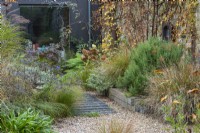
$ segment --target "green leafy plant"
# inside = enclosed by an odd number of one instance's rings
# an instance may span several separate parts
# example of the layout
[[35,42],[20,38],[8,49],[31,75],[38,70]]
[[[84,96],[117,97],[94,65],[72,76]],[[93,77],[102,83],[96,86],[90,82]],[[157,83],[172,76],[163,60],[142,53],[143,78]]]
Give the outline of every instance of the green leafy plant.
[[187,133],[187,123],[185,117],[185,113],[183,111],[183,107],[184,105],[179,101],[182,101],[182,98],[177,96],[178,100],[174,100],[169,104],[163,104],[162,109],[163,114],[164,112],[164,117],[167,122],[169,122],[173,129],[173,132],[176,133]]
[[87,49],[88,48],[88,44],[83,41],[83,39],[78,39],[74,37],[70,37],[70,42],[74,45],[72,46],[76,47],[78,53],[81,53],[82,49]]
[[51,126],[52,122],[52,119],[48,116],[43,115],[39,112],[31,109],[30,108],[24,111],[18,111],[16,112],[15,110],[9,109],[5,112],[3,111],[0,112],[0,131],[3,133],[39,133],[37,132],[44,133],[53,133],[53,130]]
[[86,65],[85,66],[84,69],[81,70],[79,74],[80,78],[82,82],[82,84],[85,90],[86,89],[87,90],[88,89],[87,82],[88,79],[91,73],[94,68],[95,65],[93,63],[89,62],[88,62],[84,64]]
[[193,129],[194,133],[199,133],[200,131],[200,111],[199,107],[194,115],[193,113],[193,123],[195,123]]
[[[177,95],[175,100],[172,101],[171,99],[167,98],[161,101],[163,102],[161,109],[165,119],[171,125],[172,129],[166,129],[168,130],[175,133],[188,133],[188,131],[190,132],[199,133],[200,131],[200,111],[198,107],[196,110],[196,111],[189,115],[189,113],[184,111],[186,110],[184,109],[186,101],[187,102],[184,97],[180,95]],[[192,122],[192,126],[188,126],[189,122]],[[188,122],[187,118],[191,120]],[[187,117],[188,116],[190,117]]]
[[152,38],[147,41],[138,45],[137,47],[133,49],[131,53],[131,57],[129,65],[127,69],[122,77],[118,79],[118,84],[117,82],[118,87],[124,88],[128,88],[128,89],[132,94],[133,95],[140,94],[144,93],[144,89],[146,88],[148,80],[147,75],[151,74],[152,71],[158,69],[162,69],[162,68],[174,63],[178,63],[182,55],[182,49],[181,47],[171,43],[161,40],[158,38]]
[[84,116],[89,117],[99,117],[101,115],[97,112],[91,112],[86,114],[82,115]]
[[84,63],[81,58],[81,54],[79,53],[77,53],[75,57],[76,58],[72,58],[65,62],[62,66],[63,69],[65,73],[61,78],[60,80],[64,83],[72,84],[76,85],[82,83],[82,78],[85,78],[83,77],[84,75],[84,70],[86,73],[85,69],[86,71],[85,67],[85,63]]
[[87,86],[98,91],[98,92],[102,92],[108,90],[112,85],[113,84],[112,81],[109,80],[109,79],[105,77],[105,69],[103,67],[99,67],[95,69],[91,72],[91,73],[87,81]]
[[87,79],[88,79],[91,72],[94,66],[94,63],[90,62],[89,60],[85,62],[82,59],[82,55],[79,53],[77,53],[75,58],[73,58],[69,60],[63,65],[63,69],[65,69],[66,74],[61,78],[62,82],[66,82],[70,84],[77,84],[75,85],[79,84],[80,86],[80,84],[85,88],[87,88]]
[[74,70],[78,70],[83,68],[84,64],[84,63],[81,58],[81,54],[77,53],[76,54],[75,58],[72,58],[67,61],[66,62],[62,67],[64,67],[66,70],[66,72],[73,69]]

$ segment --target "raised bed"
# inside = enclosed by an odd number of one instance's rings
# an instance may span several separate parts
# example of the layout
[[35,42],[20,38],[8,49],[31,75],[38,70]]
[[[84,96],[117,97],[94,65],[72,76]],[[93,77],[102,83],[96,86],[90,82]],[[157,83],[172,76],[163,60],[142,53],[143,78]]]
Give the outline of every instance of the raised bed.
[[110,88],[112,89],[109,89],[109,98],[115,101],[116,103],[125,108],[133,111],[145,114],[153,114],[154,112],[154,110],[152,106],[147,104],[147,102],[145,102],[145,98],[147,98],[143,96],[141,97],[126,97],[124,93],[118,89],[114,88]]

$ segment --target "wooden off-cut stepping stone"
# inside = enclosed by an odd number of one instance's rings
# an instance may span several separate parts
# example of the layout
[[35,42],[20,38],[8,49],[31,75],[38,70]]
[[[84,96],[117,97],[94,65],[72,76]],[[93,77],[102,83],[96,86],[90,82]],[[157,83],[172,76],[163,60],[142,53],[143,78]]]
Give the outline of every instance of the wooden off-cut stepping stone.
[[106,114],[111,114],[116,112],[107,105],[107,104],[102,101],[98,99],[94,96],[90,94],[86,93],[85,92],[83,100],[78,102],[75,108],[75,115],[86,115],[91,113]]

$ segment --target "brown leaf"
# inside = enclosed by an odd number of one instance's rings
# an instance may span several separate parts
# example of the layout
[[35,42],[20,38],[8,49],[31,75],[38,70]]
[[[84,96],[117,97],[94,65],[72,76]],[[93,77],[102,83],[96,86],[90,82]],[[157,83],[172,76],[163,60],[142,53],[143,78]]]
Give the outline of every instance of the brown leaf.
[[190,90],[187,91],[187,95],[188,94],[192,93],[190,94],[195,94],[199,92],[199,89],[195,88],[191,90]]
[[182,103],[177,100],[175,100],[172,102],[175,106],[176,104],[180,104]]
[[200,109],[200,103],[198,103],[197,105],[196,103],[196,108]]
[[102,55],[101,60],[105,60],[107,58],[106,55]]
[[88,58],[84,55],[81,56],[82,61],[86,61],[87,59]]
[[192,114],[192,120],[196,120],[197,118],[198,117],[194,114]]
[[195,76],[199,76],[200,75],[200,71],[196,70],[197,71],[193,72],[194,77]]
[[168,98],[167,94],[166,96],[162,97],[160,101],[162,102],[166,100]]
[[82,50],[83,55],[86,55],[84,56],[89,55],[89,51],[85,49]]
[[96,55],[98,54],[98,51],[95,49],[91,49],[90,52],[91,54]]
[[157,74],[163,74],[163,70],[159,69],[158,70],[154,70],[154,73]]

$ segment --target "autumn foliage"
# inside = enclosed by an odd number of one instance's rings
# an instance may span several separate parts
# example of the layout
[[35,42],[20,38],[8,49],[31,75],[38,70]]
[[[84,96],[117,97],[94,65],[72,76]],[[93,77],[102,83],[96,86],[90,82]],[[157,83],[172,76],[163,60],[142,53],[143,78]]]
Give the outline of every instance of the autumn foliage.
[[102,41],[104,47],[111,47],[117,44],[126,40],[131,47],[135,46],[139,42],[144,41],[153,36],[162,37],[163,27],[165,25],[169,25],[171,33],[169,37],[173,42],[178,43],[190,43],[191,50],[194,54],[196,46],[195,40],[197,39],[196,24],[196,18],[195,14],[198,4],[198,0],[174,0],[172,1],[164,0],[118,0],[114,1],[106,0],[92,0],[99,4],[100,8],[95,12],[92,13],[96,16],[96,20],[94,26],[96,28],[100,28],[102,31],[103,43]]

